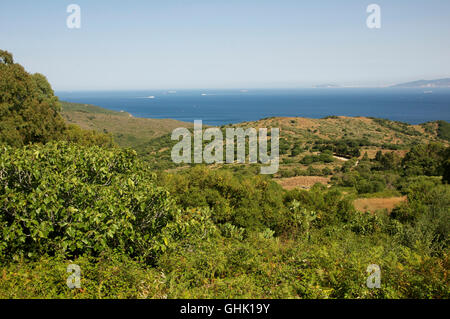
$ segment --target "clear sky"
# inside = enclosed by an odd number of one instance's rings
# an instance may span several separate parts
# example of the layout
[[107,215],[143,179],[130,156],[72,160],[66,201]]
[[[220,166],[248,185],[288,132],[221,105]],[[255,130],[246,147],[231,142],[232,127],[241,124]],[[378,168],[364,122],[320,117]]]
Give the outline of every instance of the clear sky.
[[[444,0],[307,0],[160,0],[156,1],[116,0],[18,0],[1,2],[0,11],[0,47],[13,53],[17,62],[25,66],[28,71],[44,73],[56,90],[87,90],[212,88],[301,87],[327,83],[337,83],[347,85],[380,85],[413,80],[450,77],[450,0]],[[81,6],[81,29],[67,29],[67,6],[73,2]],[[381,6],[381,29],[368,29],[366,8],[371,2]]]

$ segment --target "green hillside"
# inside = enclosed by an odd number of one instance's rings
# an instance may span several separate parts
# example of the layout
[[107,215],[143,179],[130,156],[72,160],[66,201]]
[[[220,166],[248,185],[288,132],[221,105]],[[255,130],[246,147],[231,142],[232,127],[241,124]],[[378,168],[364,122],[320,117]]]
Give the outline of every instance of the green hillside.
[[93,130],[103,133],[108,133],[112,135],[116,143],[122,147],[130,147],[135,148],[142,144],[162,135],[170,133],[174,129],[178,127],[184,127],[191,128],[192,124],[169,119],[152,119],[136,118],[126,112],[117,112],[105,109],[98,106],[83,104],[72,103],[63,101],[61,115],[68,124],[75,124],[84,129]]
[[[10,52],[0,51],[0,298],[19,299],[53,298],[82,299],[127,298],[134,299],[169,298],[338,299],[446,299],[450,298],[449,269],[450,209],[450,148],[446,139],[447,126],[440,121],[416,126],[381,119],[333,117],[323,119],[273,118],[235,126],[280,128],[281,170],[275,175],[259,175],[258,165],[240,164],[214,165],[176,165],[170,160],[171,129],[189,124],[171,120],[137,119],[126,113],[109,111],[95,106],[59,102],[44,76],[31,74],[14,61]],[[368,284],[370,265],[377,265],[381,272],[381,285],[374,289]],[[79,266],[79,286],[72,286],[67,267]]]

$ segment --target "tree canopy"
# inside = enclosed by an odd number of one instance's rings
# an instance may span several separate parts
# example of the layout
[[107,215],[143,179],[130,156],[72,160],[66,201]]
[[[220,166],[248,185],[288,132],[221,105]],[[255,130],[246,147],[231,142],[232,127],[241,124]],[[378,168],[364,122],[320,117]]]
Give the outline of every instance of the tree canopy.
[[33,74],[28,73],[20,64],[14,63],[12,54],[6,51],[0,50],[0,143],[5,143],[10,145],[19,146],[37,142],[45,143],[51,140],[61,137],[66,127],[64,121],[58,112],[60,109],[60,104],[45,76],[37,73]]

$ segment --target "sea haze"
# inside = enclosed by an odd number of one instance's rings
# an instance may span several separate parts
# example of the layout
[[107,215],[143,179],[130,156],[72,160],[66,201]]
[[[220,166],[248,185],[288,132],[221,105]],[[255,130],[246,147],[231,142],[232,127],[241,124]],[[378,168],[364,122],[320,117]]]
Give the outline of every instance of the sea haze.
[[266,89],[242,90],[189,90],[163,91],[159,90],[139,91],[99,91],[55,92],[61,100],[78,103],[97,105],[112,110],[130,112],[134,117],[155,118],[168,118],[191,122],[195,120],[203,120],[204,124],[216,126],[278,116],[318,118],[333,115],[376,117],[416,124],[438,120],[450,121],[450,89],[434,89],[430,90],[418,89],[376,88],[371,89],[361,88],[346,88],[320,89],[310,89],[270,90]]

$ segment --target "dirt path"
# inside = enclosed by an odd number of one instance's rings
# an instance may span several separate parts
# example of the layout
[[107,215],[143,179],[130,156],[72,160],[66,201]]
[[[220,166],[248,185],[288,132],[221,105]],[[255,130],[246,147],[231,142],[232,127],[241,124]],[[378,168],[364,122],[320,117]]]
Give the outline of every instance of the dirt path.
[[347,161],[350,159],[346,158],[333,155],[334,158],[342,161]]

